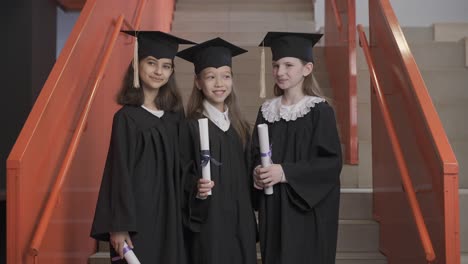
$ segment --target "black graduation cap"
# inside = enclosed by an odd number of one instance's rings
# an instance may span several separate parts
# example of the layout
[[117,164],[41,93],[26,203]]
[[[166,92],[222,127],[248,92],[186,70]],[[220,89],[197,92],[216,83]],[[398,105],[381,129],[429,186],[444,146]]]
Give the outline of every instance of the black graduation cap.
[[138,64],[139,60],[145,58],[149,56],[153,56],[157,59],[165,58],[173,60],[178,50],[179,44],[196,44],[194,42],[173,36],[164,32],[158,31],[122,31],[122,32],[137,38],[134,48],[133,66],[134,72],[134,88],[140,88],[138,69]]
[[152,56],[157,59],[166,58],[170,59],[174,59],[178,49],[179,44],[197,44],[193,42],[159,31],[121,31],[127,34],[138,38],[138,54],[139,60],[148,56]]
[[268,32],[259,46],[271,47],[272,53],[272,59],[275,61],[280,59],[284,57],[292,57],[300,59],[307,62],[313,62],[312,47],[319,41],[323,34],[311,33],[280,32]]
[[186,60],[193,63],[195,67],[195,73],[198,74],[204,69],[208,67],[212,67],[217,68],[224,66],[232,66],[232,58],[248,51],[241,48],[218,37],[207,41],[186,49],[177,53],[177,56]]
[[261,54],[260,87],[260,98],[266,98],[265,77],[265,62],[264,47],[270,47],[272,51],[272,60],[276,61],[284,57],[292,57],[300,59],[307,62],[314,62],[313,60],[312,47],[319,41],[323,34],[313,33],[282,32],[268,32],[262,41],[259,46],[262,47]]

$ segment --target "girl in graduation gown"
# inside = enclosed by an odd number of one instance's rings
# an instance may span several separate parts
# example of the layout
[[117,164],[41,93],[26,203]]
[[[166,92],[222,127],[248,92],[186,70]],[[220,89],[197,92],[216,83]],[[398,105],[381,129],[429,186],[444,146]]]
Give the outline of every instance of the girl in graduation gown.
[[[231,57],[247,52],[219,38],[217,38],[179,52],[178,56],[194,63],[195,67],[195,74],[194,87],[187,108],[187,120],[180,128],[181,161],[183,168],[183,205],[184,222],[186,229],[186,239],[190,262],[196,264],[252,264],[256,263],[256,226],[254,213],[251,201],[251,193],[252,179],[250,175],[248,163],[250,154],[249,141],[250,132],[248,123],[241,117],[233,84],[231,65]],[[211,164],[211,181],[201,179],[200,136],[198,122],[198,118],[208,118]],[[212,195],[207,195],[211,189]]]
[[[260,46],[271,47],[273,55],[273,76],[275,83],[274,92],[277,97],[266,101],[260,108],[253,134],[252,152],[253,164],[257,165],[253,171],[259,217],[260,241],[263,264],[335,264],[337,238],[340,183],[339,177],[342,166],[341,149],[333,110],[317,88],[312,86],[312,47],[320,38],[321,34],[305,34],[269,32]],[[271,150],[271,154],[272,165],[266,168],[259,166],[261,157],[257,129],[257,125],[263,123],[268,125]],[[264,194],[263,188],[273,186],[273,195]]]
[[90,236],[98,240],[111,242],[111,263],[127,263],[123,260],[124,242],[132,249],[141,263],[186,263],[180,210],[179,171],[178,147],[177,142],[178,124],[184,117],[180,96],[174,81],[173,60],[178,48],[178,44],[192,44],[194,43],[160,32],[141,31],[137,32],[124,32],[138,37],[138,56],[130,66],[117,100],[123,107],[114,114],[110,144]]

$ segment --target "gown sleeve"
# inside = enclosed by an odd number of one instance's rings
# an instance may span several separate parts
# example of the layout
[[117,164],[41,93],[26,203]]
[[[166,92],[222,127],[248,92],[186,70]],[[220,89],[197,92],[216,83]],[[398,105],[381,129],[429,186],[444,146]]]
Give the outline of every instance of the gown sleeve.
[[96,239],[105,241],[109,240],[109,232],[127,231],[131,234],[138,232],[136,222],[136,209],[135,200],[132,183],[133,165],[135,162],[136,134],[136,127],[134,121],[121,111],[114,115],[110,145],[101,184],[93,223],[91,232],[91,236]]
[[199,155],[199,141],[198,126],[193,121],[185,121],[181,122],[179,136],[181,167],[181,171],[182,178],[181,182],[182,186],[182,200],[183,222],[185,226],[194,232],[199,232],[202,224],[206,222],[210,201],[210,197],[203,200],[196,198],[197,190],[197,183],[201,176],[201,161]]
[[313,129],[311,146],[303,146],[310,148],[307,152],[310,153],[308,158],[292,162],[285,162],[281,164],[287,180],[286,189],[291,202],[301,209],[307,211],[311,210],[323,199],[327,196],[327,194],[339,185],[339,178],[342,166],[341,147],[337,130],[333,109],[326,103],[317,104],[312,115]]

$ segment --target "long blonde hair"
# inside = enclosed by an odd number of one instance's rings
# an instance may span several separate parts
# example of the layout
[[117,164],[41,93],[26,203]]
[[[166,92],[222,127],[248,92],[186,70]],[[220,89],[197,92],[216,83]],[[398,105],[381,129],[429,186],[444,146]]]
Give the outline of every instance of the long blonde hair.
[[[241,113],[236,93],[236,90],[233,83],[232,89],[230,95],[226,98],[224,102],[227,106],[230,112],[228,112],[231,124],[237,133],[240,137],[242,143],[245,147],[250,134],[250,127],[249,123],[245,120]],[[200,80],[200,74],[195,75],[193,87],[192,92],[187,104],[187,111],[186,116],[190,119],[197,119],[201,117],[203,112],[203,101],[205,98],[203,92],[199,89],[197,87],[196,83],[197,79]]]

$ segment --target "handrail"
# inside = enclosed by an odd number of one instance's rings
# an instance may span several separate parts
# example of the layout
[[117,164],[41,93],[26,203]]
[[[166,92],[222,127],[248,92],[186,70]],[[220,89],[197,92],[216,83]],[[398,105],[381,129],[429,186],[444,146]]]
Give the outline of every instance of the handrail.
[[78,146],[82,134],[85,128],[90,109],[92,105],[97,89],[104,75],[104,71],[106,67],[115,43],[122,27],[124,17],[122,14],[117,18],[116,26],[111,36],[108,47],[106,49],[104,56],[98,69],[98,73],[93,85],[93,88],[89,96],[86,104],[79,118],[77,129],[74,131],[71,142],[67,151],[63,162],[53,186],[50,196],[48,197],[44,211],[35,230],[30,249],[30,255],[37,256],[39,252],[39,248],[41,244],[49,222],[51,218],[65,179],[65,177],[70,167]]
[[134,24],[135,27],[134,28],[135,30],[138,29],[141,22],[142,13],[146,4],[147,0],[140,0],[140,5],[138,6],[137,15]]
[[340,15],[338,9],[337,5],[336,0],[332,0],[331,3],[331,5],[334,15],[337,27],[340,33],[342,30],[342,20]]
[[98,73],[92,87],[93,87],[88,99],[79,119],[77,128],[74,132],[68,149],[67,150],[65,157],[53,186],[50,196],[48,197],[44,211],[35,230],[30,248],[30,254],[36,257],[39,253],[39,248],[43,239],[48,225],[52,216],[53,210],[56,204],[64,182],[72,161],[74,157],[88,118],[89,112],[95,97],[96,91],[100,83],[103,78],[105,69],[108,63],[113,48],[123,24],[135,30],[139,28],[140,23],[146,0],[141,0],[137,10],[137,14],[133,28],[127,20],[125,20],[122,14],[118,17],[115,28],[98,69]]
[[[11,153],[10,154],[7,161],[7,167],[11,169],[19,169],[25,153],[37,128],[39,122],[45,115],[44,109],[49,103],[52,97],[45,98],[39,95],[29,116],[28,117]],[[50,75],[54,74],[58,76],[56,79],[58,80],[63,73],[65,67],[70,60],[70,56],[76,47],[76,41],[72,46],[65,45],[61,53],[62,54],[67,54],[68,56],[62,60],[62,55],[57,59],[57,63],[64,62],[60,64],[60,69],[55,74],[53,69]],[[88,0],[85,8],[90,10],[88,11],[83,10],[82,13],[90,14],[96,6],[96,0]],[[85,18],[82,24],[84,25],[88,24],[89,16]],[[56,90],[58,83],[57,81],[53,85],[52,91]],[[77,35],[77,39],[81,38],[82,32],[80,31]],[[36,119],[39,121],[35,123],[29,122],[32,119]],[[40,112],[34,110],[41,108]],[[77,22],[78,25],[80,23],[80,19]],[[22,131],[25,131],[29,134],[26,134]],[[53,95],[53,92],[49,93]]]
[[362,25],[360,23],[357,27],[359,37],[359,41],[364,53],[369,69],[372,85],[380,108],[382,112],[384,124],[388,132],[393,151],[398,167],[400,171],[404,189],[411,208],[411,211],[417,228],[420,239],[426,255],[426,260],[430,262],[434,261],[436,256],[433,247],[419,204],[417,200],[414,188],[410,178],[407,166],[404,160],[401,146],[397,138],[395,127],[393,122],[391,119],[387,104],[384,98],[376,73],[374,64],[371,57],[367,39]]

